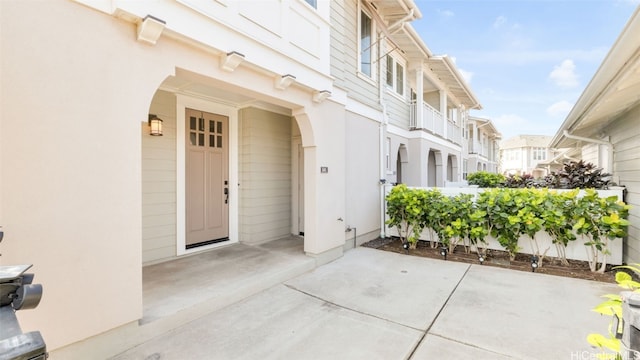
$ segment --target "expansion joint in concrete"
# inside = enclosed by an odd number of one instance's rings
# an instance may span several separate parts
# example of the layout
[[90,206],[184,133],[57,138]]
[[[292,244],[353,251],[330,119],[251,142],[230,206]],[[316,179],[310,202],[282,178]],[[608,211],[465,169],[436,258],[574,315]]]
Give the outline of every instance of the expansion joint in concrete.
[[305,295],[334,306],[353,312],[366,316],[367,316],[381,320],[421,332],[424,330],[417,328],[400,323],[372,314],[361,311],[344,306],[330,301],[313,294],[306,292],[288,284],[283,284],[288,288],[295,291],[299,292]]
[[416,344],[409,356],[408,359],[411,359],[421,343],[425,340],[424,339],[429,332],[434,323],[436,322],[441,313],[447,305],[449,301],[453,295],[456,291],[458,287],[466,276],[468,272],[472,265],[468,265],[465,271],[458,281],[453,289],[438,311],[436,315],[431,322],[427,328],[424,332],[420,340]]

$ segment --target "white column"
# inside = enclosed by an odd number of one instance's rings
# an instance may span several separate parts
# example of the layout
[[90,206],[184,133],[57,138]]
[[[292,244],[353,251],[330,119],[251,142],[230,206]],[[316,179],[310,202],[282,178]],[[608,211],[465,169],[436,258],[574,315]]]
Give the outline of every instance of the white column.
[[447,133],[448,129],[448,126],[447,101],[446,91],[445,90],[441,90],[439,91],[440,97],[440,111],[442,116],[443,126],[443,134],[446,139],[448,135]]
[[416,120],[416,127],[422,129],[420,128],[424,128],[424,124],[423,120],[424,116],[424,108],[423,104],[424,100],[424,72],[421,64],[416,70],[416,114],[415,112]]

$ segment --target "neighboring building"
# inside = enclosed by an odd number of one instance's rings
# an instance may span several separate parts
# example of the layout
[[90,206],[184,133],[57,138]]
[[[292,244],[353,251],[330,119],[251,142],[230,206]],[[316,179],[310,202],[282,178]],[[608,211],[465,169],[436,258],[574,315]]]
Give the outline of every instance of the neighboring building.
[[632,205],[629,216],[630,223],[628,236],[623,249],[625,263],[640,263],[640,140],[640,74],[640,10],[639,6],[628,22],[590,82],[550,143],[552,148],[572,148],[578,150],[574,156],[603,168],[607,172],[612,173],[615,182],[626,187],[626,202]]
[[468,141],[467,148],[468,158],[463,160],[463,179],[466,179],[466,175],[474,172],[483,171],[494,173],[498,173],[499,169],[499,143],[501,139],[501,135],[495,127],[491,120],[474,116],[470,116],[467,126],[467,137]]
[[536,135],[519,135],[514,137],[507,139],[500,143],[500,172],[505,175],[518,175],[529,174],[537,178],[547,175],[547,168],[542,166],[538,166],[539,163],[544,162],[555,157],[557,152],[549,148],[549,144],[551,140],[552,136]]
[[[140,340],[130,334],[140,329],[144,303],[142,270],[146,266],[237,243],[256,244],[296,234],[304,235],[304,252],[320,265],[341,256],[356,232],[345,232],[346,226],[358,227],[358,244],[379,236],[383,227],[383,183],[401,182],[418,186],[443,186],[446,181],[461,181],[467,143],[468,111],[481,106],[449,57],[434,56],[409,23],[422,15],[412,0],[358,1],[206,1],[102,1],[88,0],[39,2],[0,0],[1,103],[0,112],[0,223],[4,228],[2,264],[36,263],[38,279],[47,292],[37,310],[19,315],[25,328],[41,330],[50,350],[68,348],[89,337],[99,345],[95,351],[119,351],[100,342],[102,338]],[[151,136],[150,119],[162,119],[163,136]]]

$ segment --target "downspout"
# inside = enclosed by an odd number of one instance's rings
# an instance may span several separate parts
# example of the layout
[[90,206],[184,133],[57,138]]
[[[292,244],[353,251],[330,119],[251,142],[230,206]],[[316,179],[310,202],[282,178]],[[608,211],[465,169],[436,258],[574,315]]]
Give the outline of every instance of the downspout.
[[[379,127],[379,175],[380,197],[380,237],[385,239],[386,235],[385,216],[386,211],[385,188],[386,181],[385,154],[385,136],[388,119],[387,109],[384,97],[385,87],[382,81],[382,71],[381,66],[378,66],[379,102],[382,109],[382,118]],[[382,50],[383,47],[379,44],[378,49]]]
[[568,130],[563,130],[563,134],[566,138],[576,140],[592,143],[604,145],[608,146],[609,149],[608,154],[608,164],[607,164],[610,169],[604,169],[612,173],[613,171],[613,145],[611,142],[597,139],[593,139],[574,135],[570,134]]

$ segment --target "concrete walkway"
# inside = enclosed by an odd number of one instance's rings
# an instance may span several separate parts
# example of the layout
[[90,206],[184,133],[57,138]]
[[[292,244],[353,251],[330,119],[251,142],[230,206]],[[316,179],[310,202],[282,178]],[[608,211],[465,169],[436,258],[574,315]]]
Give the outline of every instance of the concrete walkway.
[[165,360],[172,359],[481,359],[592,359],[596,351],[588,346],[584,337],[591,332],[606,332],[609,319],[589,310],[602,300],[601,295],[618,291],[616,285],[415,257],[366,248],[358,248],[346,253],[343,258],[209,314],[119,355],[113,359]]

